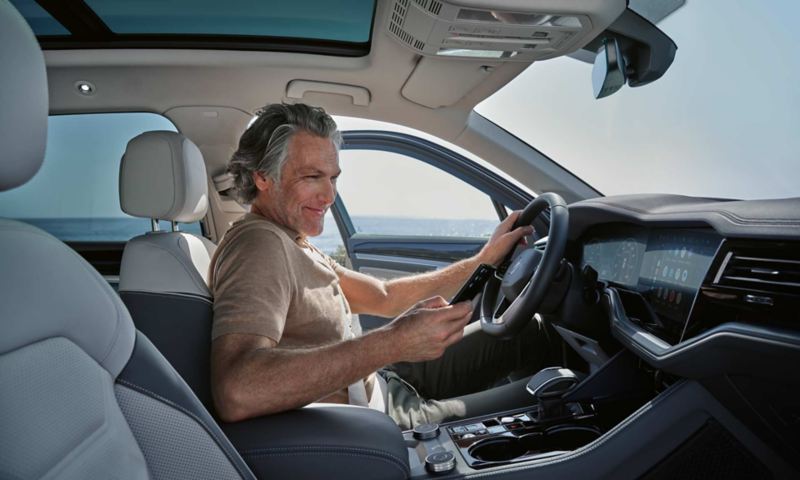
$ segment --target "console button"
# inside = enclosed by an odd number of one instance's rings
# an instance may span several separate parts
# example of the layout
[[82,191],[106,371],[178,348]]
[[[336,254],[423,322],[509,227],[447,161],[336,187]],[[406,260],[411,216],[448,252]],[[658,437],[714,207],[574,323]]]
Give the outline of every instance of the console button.
[[445,473],[454,469],[456,465],[455,456],[452,452],[436,452],[428,455],[425,459],[426,469],[433,473]]
[[420,424],[413,429],[413,436],[418,440],[425,440],[432,439],[438,437],[439,433],[439,424]]
[[453,433],[460,434],[467,432],[467,430],[465,427],[461,426],[457,426],[452,428]]
[[488,433],[493,434],[504,432],[507,431],[505,427],[501,425],[496,425],[498,426],[493,426],[488,428]]
[[504,424],[512,423],[517,420],[513,417],[502,417],[500,421]]

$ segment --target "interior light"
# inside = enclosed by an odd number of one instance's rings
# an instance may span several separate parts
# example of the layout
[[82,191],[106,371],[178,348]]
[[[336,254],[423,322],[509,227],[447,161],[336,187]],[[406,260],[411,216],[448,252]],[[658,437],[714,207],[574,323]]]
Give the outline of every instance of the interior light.
[[87,81],[79,81],[75,83],[75,87],[79,94],[87,96],[93,95],[95,91],[95,88],[93,84]]
[[518,52],[511,51],[483,50],[460,48],[441,48],[436,55],[445,56],[479,58],[493,58],[497,59],[502,58],[510,58],[516,55]]

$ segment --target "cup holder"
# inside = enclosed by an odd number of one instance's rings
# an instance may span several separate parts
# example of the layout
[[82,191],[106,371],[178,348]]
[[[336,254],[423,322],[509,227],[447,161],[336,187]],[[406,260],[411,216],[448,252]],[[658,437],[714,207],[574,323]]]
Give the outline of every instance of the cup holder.
[[586,445],[600,436],[600,432],[592,427],[565,426],[551,428],[544,432],[534,432],[519,437],[505,436],[490,438],[477,442],[469,448],[468,453],[475,459],[488,462],[500,462],[514,460],[524,456],[557,451],[571,451]]
[[519,438],[515,437],[504,436],[504,437],[491,438],[478,442],[469,449],[469,454],[476,459],[489,462],[513,460],[526,454],[527,450],[522,445]]
[[577,427],[571,426],[569,427],[556,427],[547,431],[545,442],[549,451],[554,451],[558,450],[569,451],[579,448],[589,443],[599,437],[600,433],[596,429],[589,427]]

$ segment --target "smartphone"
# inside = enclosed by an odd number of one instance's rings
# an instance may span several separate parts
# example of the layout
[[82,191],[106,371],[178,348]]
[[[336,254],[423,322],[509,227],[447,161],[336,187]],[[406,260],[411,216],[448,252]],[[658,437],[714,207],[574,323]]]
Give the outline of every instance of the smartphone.
[[450,303],[450,305],[465,301],[473,301],[473,308],[476,306],[474,301],[477,296],[482,292],[484,285],[489,278],[494,275],[495,268],[490,265],[485,264],[481,264],[472,274],[468,280],[464,283],[458,292],[453,298]]

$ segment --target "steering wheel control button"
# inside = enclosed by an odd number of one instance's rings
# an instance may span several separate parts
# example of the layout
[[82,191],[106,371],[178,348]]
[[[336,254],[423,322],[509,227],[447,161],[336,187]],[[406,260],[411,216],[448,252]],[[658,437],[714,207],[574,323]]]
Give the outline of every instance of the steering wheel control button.
[[456,465],[455,456],[452,452],[437,452],[428,455],[425,459],[426,469],[432,473],[447,473],[454,469]]
[[438,424],[420,424],[413,429],[413,436],[418,440],[427,440],[432,439],[438,437],[439,433],[440,433]]

